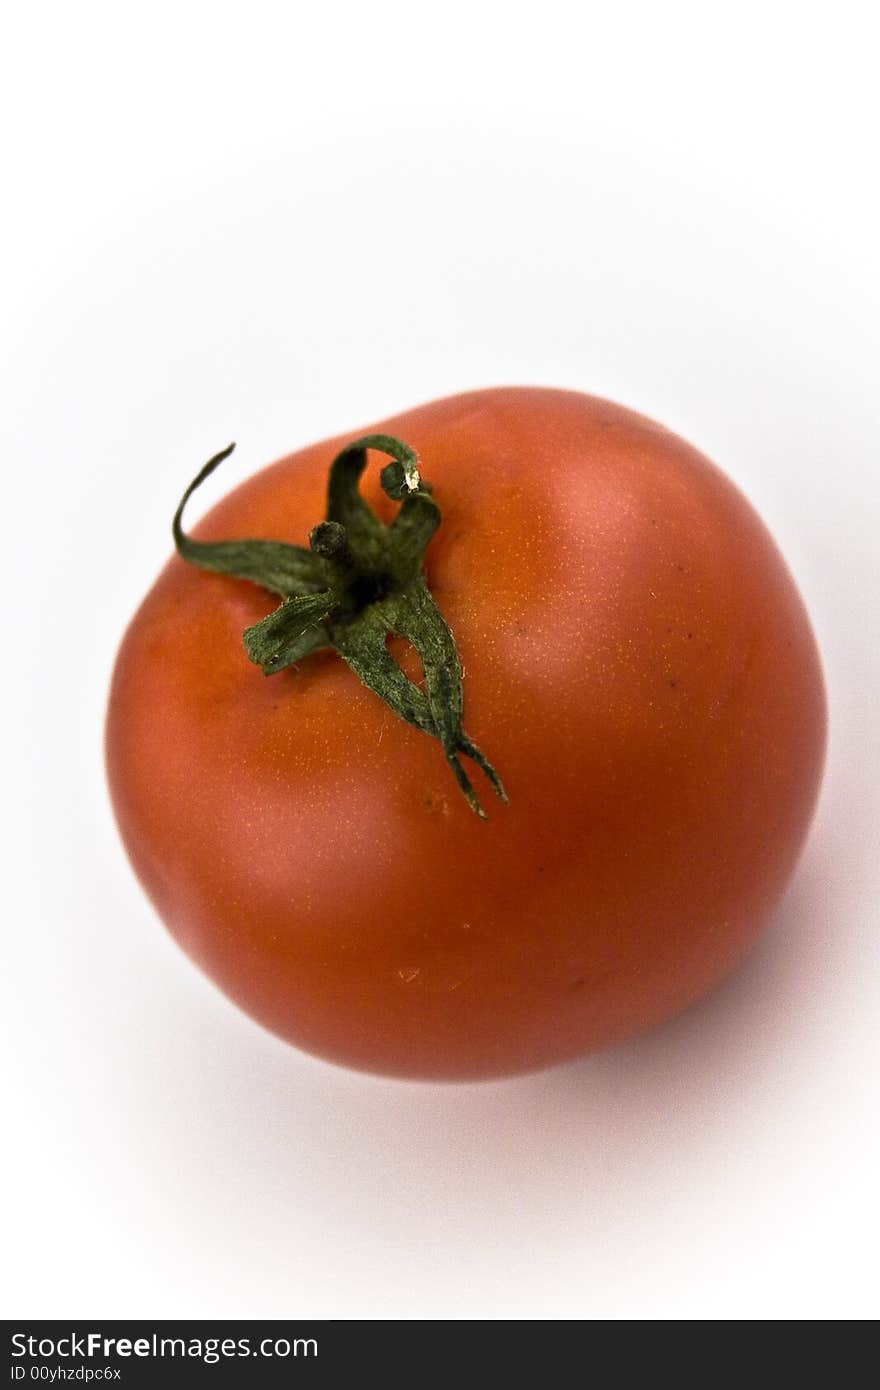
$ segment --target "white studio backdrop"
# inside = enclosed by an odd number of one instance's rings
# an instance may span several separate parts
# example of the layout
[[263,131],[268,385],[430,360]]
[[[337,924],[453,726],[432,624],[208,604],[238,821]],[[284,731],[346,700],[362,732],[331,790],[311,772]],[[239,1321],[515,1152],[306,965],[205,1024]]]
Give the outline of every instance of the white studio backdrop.
[[[434,14],[415,6],[160,5],[147,12],[89,4],[33,6],[13,19],[0,85],[6,214],[0,230],[4,605],[4,973],[6,1316],[705,1319],[855,1318],[876,1316],[880,906],[877,776],[880,281],[874,144],[879,116],[868,5],[449,5]],[[507,383],[557,385],[608,396],[663,421],[712,456],[749,495],[776,536],[805,594],[826,664],[832,732],[825,789],[808,849],[773,927],[740,971],[706,1002],[647,1038],[576,1064],[506,1083],[442,1087],[388,1082],[344,1072],[297,1054],[236,1012],[171,944],[133,879],[116,836],[103,783],[101,736],[107,681],[121,631],[170,549],[169,515],[197,464],[235,437],[225,487],[286,451],[455,390]]]

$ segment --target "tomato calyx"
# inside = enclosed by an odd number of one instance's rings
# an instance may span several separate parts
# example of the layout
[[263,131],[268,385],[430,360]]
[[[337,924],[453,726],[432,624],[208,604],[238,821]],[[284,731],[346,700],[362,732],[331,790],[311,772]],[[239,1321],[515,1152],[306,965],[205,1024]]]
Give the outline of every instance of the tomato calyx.
[[[308,549],[274,540],[195,541],[182,530],[182,516],[189,497],[232,452],[234,444],[210,459],[183,494],[172,524],[175,547],[182,558],[197,567],[253,582],[283,598],[279,607],[243,633],[246,654],[269,676],[323,648],[334,648],[366,686],[379,696],[397,716],[439,741],[459,787],[477,817],[487,818],[461,761],[465,757],[479,767],[502,802],[508,801],[499,775],[463,729],[462,669],[452,633],[432,598],[422,570],[425,549],[441,522],[441,513],[422,477],[416,452],[394,436],[372,434],[348,444],[333,461],[329,475],[326,519],[311,530]],[[390,456],[380,475],[382,489],[401,506],[391,525],[384,525],[363,499],[358,486],[370,448]],[[422,662],[424,688],[410,680],[387,648],[389,634],[409,640]]]

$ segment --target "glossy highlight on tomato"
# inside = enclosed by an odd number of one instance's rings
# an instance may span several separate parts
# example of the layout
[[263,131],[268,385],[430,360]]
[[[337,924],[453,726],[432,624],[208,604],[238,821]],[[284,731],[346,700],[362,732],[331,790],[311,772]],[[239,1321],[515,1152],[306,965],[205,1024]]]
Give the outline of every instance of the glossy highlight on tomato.
[[[510,388],[467,393],[417,408],[374,427],[414,448],[443,518],[424,561],[427,586],[454,636],[463,671],[464,724],[500,774],[510,802],[486,801],[486,823],[471,814],[435,739],[399,719],[333,651],[317,651],[267,679],[247,658],[241,634],[279,604],[258,585],[170,560],[124,635],[113,678],[106,733],[109,784],[122,838],[140,881],[172,935],[228,996],[269,1029],[312,1054],[364,1070],[410,1078],[469,1079],[517,1073],[559,1062],[621,1040],[684,1009],[731,970],[768,921],[796,863],[817,797],[825,745],[825,699],[817,650],[801,600],[770,535],[738,490],[696,450],[657,424],[606,401],[572,392]],[[305,544],[324,513],[328,467],[355,432],[287,456],[235,489],[193,530],[199,540],[262,537]],[[381,458],[371,456],[360,490],[386,523],[398,510],[379,485]],[[412,652],[397,638],[390,648],[414,681],[421,674]]]

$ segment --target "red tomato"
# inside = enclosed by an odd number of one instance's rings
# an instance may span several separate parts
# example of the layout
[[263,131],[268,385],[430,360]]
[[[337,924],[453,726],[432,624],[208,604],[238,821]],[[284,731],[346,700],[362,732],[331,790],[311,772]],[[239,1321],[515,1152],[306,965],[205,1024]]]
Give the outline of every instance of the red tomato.
[[[490,819],[477,821],[456,786],[436,739],[402,722],[333,652],[317,652],[267,680],[245,655],[241,633],[279,603],[256,585],[171,559],[131,623],[119,653],[109,702],[107,753],[113,805],[134,868],[161,917],[188,954],[249,1014],[295,1045],[341,1064],[410,1078],[478,1078],[536,1069],[618,1041],[683,1009],[731,970],[767,922],[792,871],[816,800],[825,743],[825,701],[817,649],[796,588],[766,529],[733,484],[693,448],[651,421],[599,399],[565,391],[503,389],[469,393],[415,409],[377,427],[414,446],[443,517],[425,562],[429,588],[454,634],[464,671],[464,725],[504,778],[510,805],[495,800],[473,773]],[[323,513],[328,466],[349,436],[302,450],[259,473],[226,497],[195,530],[199,538],[270,537],[302,544]],[[379,456],[371,457],[362,494],[387,521],[397,508],[379,489]]]

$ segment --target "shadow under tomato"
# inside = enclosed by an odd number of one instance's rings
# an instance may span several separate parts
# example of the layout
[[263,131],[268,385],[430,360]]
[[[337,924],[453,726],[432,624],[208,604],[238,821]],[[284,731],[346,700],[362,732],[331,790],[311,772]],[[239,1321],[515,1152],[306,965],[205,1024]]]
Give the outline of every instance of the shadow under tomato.
[[[696,1191],[710,1203],[726,1182],[731,1162],[751,1153],[757,1165],[782,1097],[809,1083],[810,1051],[821,1038],[833,986],[823,863],[815,852],[803,863],[771,926],[741,967],[707,999],[658,1029],[613,1050],[532,1076],[466,1085],[428,1085],[366,1077],[308,1059],[257,1028],[201,982],[193,995],[197,1010],[180,1021],[180,1033],[152,1056],[154,1123],[162,1137],[158,1161],[172,1172],[180,1198],[179,1217],[200,1241],[221,1222],[225,1241],[214,1257],[234,1265],[258,1238],[261,1252],[251,1297],[271,1316],[294,1294],[305,1313],[332,1316],[332,1309],[309,1301],[308,1261],[325,1248],[363,1284],[363,1316],[382,1316],[381,1298],[446,1297],[446,1307],[465,1309],[466,1279],[481,1278],[504,1306],[498,1269],[514,1271],[541,1250],[541,1260],[579,1261],[613,1241],[657,1240],[663,1210],[685,1216]],[[384,1286],[374,1288],[370,1271],[378,1260],[388,1273]]]

